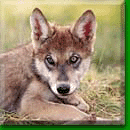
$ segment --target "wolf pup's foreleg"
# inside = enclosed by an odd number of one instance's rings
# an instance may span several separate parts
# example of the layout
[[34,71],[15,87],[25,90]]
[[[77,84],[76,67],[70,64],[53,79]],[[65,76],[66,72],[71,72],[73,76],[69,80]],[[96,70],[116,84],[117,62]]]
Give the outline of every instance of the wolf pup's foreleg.
[[44,89],[47,86],[40,86],[42,85],[38,84],[38,81],[32,81],[32,82],[28,87],[28,88],[23,97],[21,101],[20,109],[17,111],[21,114],[24,115],[24,114],[29,116],[32,119],[40,119],[52,121],[53,120],[61,121],[78,120],[85,120],[89,119],[90,115],[87,114],[79,110],[75,107],[71,105],[68,105],[56,103],[51,102],[45,99],[44,96],[47,96]]
[[77,93],[73,93],[75,94],[69,95],[67,99],[64,99],[64,103],[68,104],[73,105],[80,110],[84,112],[87,112],[88,114],[90,107]]

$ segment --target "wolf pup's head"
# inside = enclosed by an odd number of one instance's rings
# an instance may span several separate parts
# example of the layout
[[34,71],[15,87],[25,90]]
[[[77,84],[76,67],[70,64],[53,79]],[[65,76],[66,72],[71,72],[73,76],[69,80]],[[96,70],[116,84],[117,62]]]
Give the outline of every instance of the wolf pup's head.
[[91,54],[93,50],[93,46],[96,38],[96,19],[93,12],[91,10],[87,10],[77,21],[74,25],[73,27],[63,27],[52,25],[50,25],[45,17],[42,13],[37,7],[36,9],[34,9],[30,18],[30,20],[32,31],[32,40],[34,51],[34,61],[33,65],[35,66],[35,72],[39,77],[40,75],[41,80],[44,81],[48,82],[53,93],[62,98],[72,93],[79,87],[80,81],[84,74],[89,68]]

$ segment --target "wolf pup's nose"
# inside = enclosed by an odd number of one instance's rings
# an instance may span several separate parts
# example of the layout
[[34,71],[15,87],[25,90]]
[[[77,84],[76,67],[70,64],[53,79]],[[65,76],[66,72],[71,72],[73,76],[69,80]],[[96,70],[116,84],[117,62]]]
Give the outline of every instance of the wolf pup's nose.
[[57,89],[57,91],[61,94],[65,94],[69,93],[70,90],[70,86],[66,84],[60,84]]

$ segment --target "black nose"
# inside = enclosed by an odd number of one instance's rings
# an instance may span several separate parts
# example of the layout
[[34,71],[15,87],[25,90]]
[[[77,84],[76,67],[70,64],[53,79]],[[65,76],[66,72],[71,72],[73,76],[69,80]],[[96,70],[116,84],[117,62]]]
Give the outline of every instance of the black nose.
[[67,94],[70,90],[70,86],[66,84],[60,84],[57,89],[57,91],[61,94]]

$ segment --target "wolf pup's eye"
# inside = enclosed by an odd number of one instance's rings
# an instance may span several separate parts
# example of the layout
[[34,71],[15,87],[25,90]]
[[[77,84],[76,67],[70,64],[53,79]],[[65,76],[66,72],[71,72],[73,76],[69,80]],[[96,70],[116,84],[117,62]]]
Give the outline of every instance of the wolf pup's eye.
[[51,56],[50,55],[46,57],[46,61],[51,65],[55,65],[55,63]]
[[73,56],[71,57],[70,58],[70,63],[73,64],[77,62],[79,58],[77,56]]

